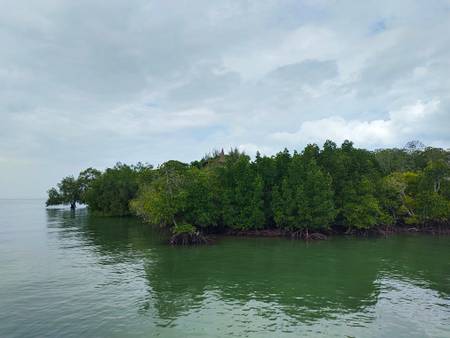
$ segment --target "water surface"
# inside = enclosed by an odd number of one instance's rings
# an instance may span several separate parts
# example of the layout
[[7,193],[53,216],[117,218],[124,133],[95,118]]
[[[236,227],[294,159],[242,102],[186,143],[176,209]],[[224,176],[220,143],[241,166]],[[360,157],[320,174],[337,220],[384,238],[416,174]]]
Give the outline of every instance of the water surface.
[[354,239],[336,238],[327,241],[307,243],[285,239],[250,238],[222,238],[213,246],[178,248],[167,246],[165,234],[133,218],[102,218],[89,216],[86,210],[46,209],[40,200],[0,200],[0,337],[300,337],[450,337],[450,238],[421,235],[371,239]]

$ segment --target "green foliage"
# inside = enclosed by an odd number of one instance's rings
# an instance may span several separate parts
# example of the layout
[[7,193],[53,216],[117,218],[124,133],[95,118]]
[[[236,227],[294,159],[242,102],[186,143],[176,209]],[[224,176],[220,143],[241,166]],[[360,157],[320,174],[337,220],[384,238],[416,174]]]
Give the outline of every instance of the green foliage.
[[185,223],[186,224],[182,224],[174,226],[172,230],[173,235],[177,235],[186,234],[192,235],[196,233],[197,231],[197,229],[193,225]]
[[48,190],[48,198],[46,202],[46,206],[58,205],[63,204],[62,197],[61,199],[61,195],[59,192],[56,188],[52,188]]
[[237,229],[257,229],[263,227],[264,217],[263,183],[261,178],[258,178],[255,168],[250,164],[250,158],[246,155],[234,151],[227,155],[224,165],[217,169],[219,177],[219,183],[221,187],[222,213],[222,221],[224,226]]
[[376,150],[374,154],[377,161],[381,169],[385,175],[390,174],[394,172],[410,170],[414,168],[413,157],[404,149],[392,148],[394,149],[384,149]]
[[330,174],[332,178],[335,205],[337,209],[337,217],[335,222],[339,225],[349,228],[367,229],[373,226],[393,222],[388,214],[382,210],[379,198],[379,189],[382,185],[382,172],[374,154],[366,150],[354,148],[351,142],[345,141],[339,149],[334,143],[328,141],[319,157],[319,161],[322,165]]
[[101,172],[97,170],[92,168],[88,168],[80,173],[76,180],[73,176],[69,176],[62,179],[60,183],[58,183],[57,188],[51,188],[48,192],[48,199],[46,203],[47,206],[65,204],[70,204],[72,209],[74,209],[77,203],[86,203],[86,194],[92,183],[96,179],[100,176]]
[[377,201],[375,197],[369,194],[360,197],[358,201],[350,201],[344,204],[342,211],[345,221],[345,225],[349,228],[368,229],[378,224],[381,225],[384,216]]
[[69,204],[73,210],[75,209],[76,203],[81,203],[82,189],[80,183],[73,176],[69,176],[62,179],[57,185],[57,189],[53,188],[48,191],[48,198],[46,204],[47,206],[63,204]]
[[418,142],[411,142],[403,149],[387,149],[372,151],[355,148],[352,142],[346,140],[340,147],[331,141],[326,141],[321,150],[315,143],[309,145],[300,153],[295,150],[292,154],[286,149],[272,156],[262,156],[258,152],[254,161],[235,148],[228,152],[215,151],[202,159],[188,164],[177,161],[169,161],[156,168],[139,163],[134,166],[119,164],[102,172],[92,168],[82,171],[76,179],[70,176],[63,179],[57,187],[49,190],[47,205],[86,203],[92,211],[107,215],[127,215],[132,212],[142,217],[148,222],[172,229],[177,234],[186,231],[209,230],[229,228],[241,230],[280,228],[292,231],[304,230],[319,231],[334,227],[346,230],[365,229],[395,224],[420,226],[424,224],[450,222],[450,152],[439,148],[426,148]]
[[182,213],[187,222],[194,224],[199,227],[210,227],[219,225],[220,219],[220,191],[218,188],[218,179],[215,171],[211,170],[200,170],[194,167],[186,171],[186,180],[184,186]]
[[433,191],[421,191],[417,196],[417,216],[422,223],[443,222],[449,219],[450,215],[450,202],[444,197],[438,193]]
[[186,207],[186,195],[185,188],[187,181],[185,174],[187,170],[187,165],[177,161],[169,161],[160,166],[155,174],[153,181],[143,187],[135,200],[131,202],[131,208],[139,215],[151,223],[163,226],[176,226],[182,212]]
[[305,167],[305,179],[303,183],[303,187],[301,191],[304,202],[302,203],[303,207],[301,210],[304,227],[318,230],[321,229],[328,228],[335,217],[336,211],[334,207],[333,192],[331,186],[331,176],[325,173],[320,169],[315,160],[311,160]]
[[302,229],[313,229],[318,230],[328,228],[335,216],[335,212],[333,198],[333,193],[331,187],[331,179],[330,175],[323,173],[317,164],[315,159],[308,154],[299,155],[295,153],[288,167],[288,173],[281,186],[275,188],[273,200],[274,215],[277,226],[291,230]]
[[421,190],[430,191],[432,190],[433,192],[438,193],[441,191],[441,183],[445,180],[450,176],[450,168],[448,164],[443,160],[438,160],[436,161],[430,161],[424,169],[423,171],[422,186]]
[[258,152],[254,163],[254,167],[256,171],[261,182],[257,184],[262,184],[262,209],[264,213],[264,221],[263,223],[267,226],[274,226],[274,217],[272,208],[273,190],[272,192],[274,186],[277,181],[277,171],[276,164],[273,158],[265,156],[263,158]]
[[80,202],[82,203],[86,203],[86,197],[87,193],[93,182],[101,176],[101,171],[98,170],[93,168],[89,168],[79,173],[78,180],[77,180],[79,185],[80,193]]
[[133,166],[117,163],[113,168],[109,168],[100,175],[96,176],[91,182],[85,194],[85,200],[89,207],[93,212],[105,215],[125,216],[131,213],[129,206],[130,201],[136,196],[139,186],[140,176],[146,173],[147,168],[140,166]]

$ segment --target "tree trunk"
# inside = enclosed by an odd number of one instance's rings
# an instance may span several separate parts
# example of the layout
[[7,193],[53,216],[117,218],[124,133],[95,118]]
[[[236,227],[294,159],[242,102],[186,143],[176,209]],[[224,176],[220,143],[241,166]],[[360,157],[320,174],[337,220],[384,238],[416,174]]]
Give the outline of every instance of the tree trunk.
[[440,188],[440,181],[438,178],[435,182],[434,187],[434,192],[437,193],[439,192]]

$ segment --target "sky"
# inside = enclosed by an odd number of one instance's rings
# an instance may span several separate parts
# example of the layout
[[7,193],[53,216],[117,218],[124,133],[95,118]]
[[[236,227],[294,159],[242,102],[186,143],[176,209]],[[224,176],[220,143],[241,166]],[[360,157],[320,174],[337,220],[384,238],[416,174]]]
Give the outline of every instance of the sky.
[[127,163],[145,162],[156,165],[172,158],[189,162],[215,149],[237,147],[251,155],[257,151],[270,156],[283,148],[301,149],[308,143],[322,144],[328,138],[340,143],[347,138],[363,148],[401,147],[408,141],[417,139],[430,146],[450,147],[450,0],[417,1],[257,0],[253,1],[167,0],[62,0],[18,1],[0,0],[0,177],[0,198],[40,198],[65,175],[77,175],[80,170],[91,166],[103,169],[119,161]]

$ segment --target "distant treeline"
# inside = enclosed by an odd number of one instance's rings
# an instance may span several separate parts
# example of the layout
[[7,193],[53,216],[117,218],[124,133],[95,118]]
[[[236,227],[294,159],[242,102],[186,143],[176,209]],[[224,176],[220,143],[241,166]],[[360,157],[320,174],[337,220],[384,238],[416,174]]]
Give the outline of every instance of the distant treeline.
[[49,189],[47,205],[70,204],[74,209],[77,202],[87,204],[91,212],[104,215],[138,215],[150,223],[170,228],[176,233],[230,229],[237,230],[278,229],[294,232],[305,231],[323,231],[332,228],[346,230],[365,230],[382,226],[423,226],[448,224],[450,217],[450,151],[439,148],[424,147],[418,142],[410,142],[402,149],[384,149],[373,151],[355,148],[352,142],[346,140],[339,148],[333,141],[326,141],[321,150],[316,144],[306,146],[301,152],[284,150],[270,157],[257,154],[254,160],[238,150],[232,150],[227,153],[216,151],[200,160],[188,164],[173,160],[164,163],[157,168],[139,163],[131,166],[119,163],[103,172],[90,168],[80,173],[78,177],[65,177],[56,188]]

